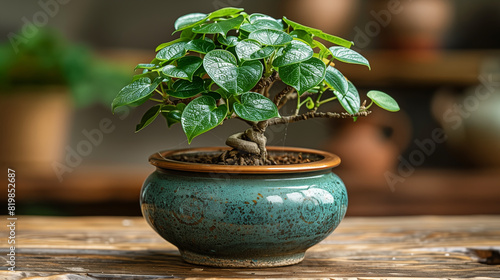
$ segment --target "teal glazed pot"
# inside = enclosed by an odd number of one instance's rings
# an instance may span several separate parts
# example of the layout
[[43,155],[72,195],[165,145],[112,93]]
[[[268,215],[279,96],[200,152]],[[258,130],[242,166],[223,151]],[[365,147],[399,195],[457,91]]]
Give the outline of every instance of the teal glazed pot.
[[296,264],[303,260],[306,250],[321,241],[333,232],[345,215],[347,207],[347,192],[341,179],[331,171],[341,160],[335,155],[325,152],[307,149],[270,147],[268,152],[277,154],[290,153],[298,154],[316,161],[302,164],[266,166],[234,166],[207,164],[186,163],[169,159],[175,155],[191,156],[198,153],[221,153],[225,148],[202,148],[162,152],[152,155],[149,160],[157,168],[146,180],[142,188],[140,201],[143,215],[151,227],[167,241],[178,247],[183,259],[189,263],[220,267],[270,267]]

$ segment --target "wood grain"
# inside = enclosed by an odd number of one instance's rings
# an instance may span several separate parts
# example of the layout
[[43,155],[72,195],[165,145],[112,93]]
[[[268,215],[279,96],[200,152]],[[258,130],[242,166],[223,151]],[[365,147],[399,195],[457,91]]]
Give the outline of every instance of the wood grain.
[[[6,264],[2,263],[0,279],[149,279],[186,278],[359,278],[367,279],[408,278],[449,278],[500,277],[500,265],[494,254],[500,250],[500,216],[428,216],[369,218],[346,218],[332,235],[318,245],[309,250],[304,261],[298,265],[288,267],[259,269],[222,269],[192,265],[183,262],[174,246],[164,241],[152,231],[142,218],[104,217],[26,217],[18,217],[17,242],[17,272],[11,273],[6,271]],[[2,230],[0,257],[6,256],[6,234]],[[489,266],[487,260],[494,261]]]

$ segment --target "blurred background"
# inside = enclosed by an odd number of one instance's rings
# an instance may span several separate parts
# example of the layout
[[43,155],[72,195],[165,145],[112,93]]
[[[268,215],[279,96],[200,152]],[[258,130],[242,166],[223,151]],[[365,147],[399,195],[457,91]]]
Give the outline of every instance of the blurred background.
[[[169,128],[160,119],[136,135],[133,130],[144,112],[142,108],[124,109],[112,116],[109,104],[119,90],[131,80],[135,64],[149,62],[155,55],[156,46],[171,39],[175,18],[191,12],[209,12],[227,6],[244,7],[247,13],[261,12],[278,18],[285,17],[354,41],[354,48],[371,61],[371,72],[364,67],[338,64],[338,68],[356,85],[362,96],[371,88],[386,91],[400,102],[401,112],[390,113],[375,109],[372,115],[357,122],[318,120],[272,128],[268,133],[269,144],[325,149],[338,154],[343,161],[337,172],[345,182],[350,196],[348,215],[487,214],[500,213],[500,4],[494,0],[290,0],[286,1],[240,0],[171,1],[161,0],[125,1],[69,0],[0,1],[0,106],[1,126],[0,155],[2,167],[17,170],[16,205],[18,214],[45,215],[141,215],[138,200],[142,181],[155,169],[147,163],[148,156],[156,151],[189,147],[180,126]],[[241,124],[228,121],[222,126],[195,139],[191,146],[221,146],[227,136],[245,128]]]

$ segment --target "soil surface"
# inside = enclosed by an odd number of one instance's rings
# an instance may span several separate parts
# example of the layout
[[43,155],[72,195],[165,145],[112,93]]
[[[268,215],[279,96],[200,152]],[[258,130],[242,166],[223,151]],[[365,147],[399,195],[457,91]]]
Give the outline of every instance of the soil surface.
[[319,160],[320,159],[304,156],[300,153],[296,154],[270,154],[265,161],[261,160],[260,156],[246,153],[242,153],[236,150],[230,150],[232,151],[227,151],[221,154],[197,154],[175,155],[169,159],[185,162],[208,164],[233,165],[285,165],[307,163]]

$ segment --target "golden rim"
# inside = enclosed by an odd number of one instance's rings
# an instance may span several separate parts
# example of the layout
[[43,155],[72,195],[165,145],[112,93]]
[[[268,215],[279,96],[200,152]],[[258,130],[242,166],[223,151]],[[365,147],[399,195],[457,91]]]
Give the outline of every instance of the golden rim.
[[170,159],[168,157],[182,154],[205,153],[220,152],[231,149],[227,147],[208,147],[206,148],[195,148],[176,150],[163,151],[155,153],[149,157],[149,162],[157,168],[181,171],[213,173],[229,173],[252,174],[287,173],[307,172],[314,171],[324,170],[333,168],[339,165],[341,161],[337,155],[330,153],[318,150],[302,148],[284,147],[267,147],[268,151],[273,152],[287,152],[309,154],[320,156],[323,159],[308,163],[285,165],[246,166],[209,164],[183,162]]

